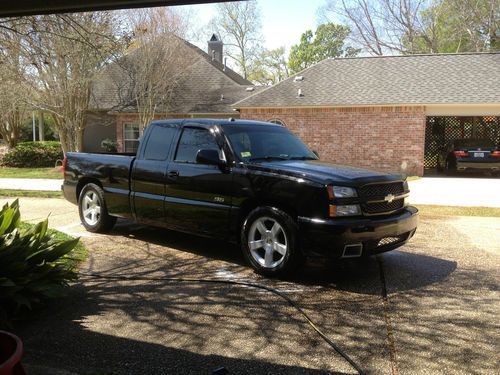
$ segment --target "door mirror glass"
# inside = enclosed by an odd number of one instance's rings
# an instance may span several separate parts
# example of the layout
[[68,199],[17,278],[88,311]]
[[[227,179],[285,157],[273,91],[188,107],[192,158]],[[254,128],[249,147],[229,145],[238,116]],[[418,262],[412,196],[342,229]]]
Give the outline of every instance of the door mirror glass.
[[201,164],[216,165],[220,165],[224,162],[220,159],[218,151],[213,149],[202,149],[197,152],[196,159],[196,163]]

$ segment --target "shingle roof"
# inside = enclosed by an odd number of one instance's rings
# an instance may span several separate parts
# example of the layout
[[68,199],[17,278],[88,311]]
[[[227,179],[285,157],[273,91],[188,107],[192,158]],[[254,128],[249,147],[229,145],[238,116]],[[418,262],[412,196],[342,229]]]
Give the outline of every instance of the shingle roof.
[[[230,113],[233,109],[232,104],[255,93],[260,89],[229,68],[217,61],[213,61],[209,55],[194,45],[182,40],[176,52],[189,55],[189,66],[181,67],[185,69],[175,83],[168,105],[164,108],[158,108],[156,112],[175,113]],[[122,68],[115,64],[110,64],[100,75],[93,85],[90,108],[96,110],[135,111],[131,97],[131,86],[128,82],[129,78]],[[133,58],[133,53],[123,58]]]
[[[237,108],[256,107],[345,106],[362,105],[482,103],[500,103],[500,53],[477,53],[473,54],[447,54],[371,57],[327,59],[276,85],[253,95],[233,105]],[[302,82],[293,78],[303,76]],[[300,88],[302,96],[297,95]]]

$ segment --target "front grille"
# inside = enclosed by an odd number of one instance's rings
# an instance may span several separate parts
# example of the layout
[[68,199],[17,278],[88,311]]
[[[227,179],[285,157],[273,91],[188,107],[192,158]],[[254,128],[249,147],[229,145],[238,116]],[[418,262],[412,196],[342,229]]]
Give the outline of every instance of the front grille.
[[404,199],[399,199],[389,203],[390,202],[385,202],[367,203],[363,205],[363,210],[365,213],[372,214],[379,214],[381,213],[393,211],[403,208],[404,204]]
[[[396,199],[391,202],[383,201],[386,196],[390,194],[396,196],[404,194],[404,186],[403,182],[392,182],[394,183],[370,184],[360,187],[358,192],[361,199],[363,201],[362,206],[363,212],[370,215],[389,213],[404,208],[404,199]],[[377,202],[369,202],[371,201],[379,201]]]
[[362,186],[359,190],[359,195],[363,198],[382,197],[382,198],[389,194],[398,195],[404,193],[404,189],[403,182],[393,182],[395,183],[377,184],[370,184]]

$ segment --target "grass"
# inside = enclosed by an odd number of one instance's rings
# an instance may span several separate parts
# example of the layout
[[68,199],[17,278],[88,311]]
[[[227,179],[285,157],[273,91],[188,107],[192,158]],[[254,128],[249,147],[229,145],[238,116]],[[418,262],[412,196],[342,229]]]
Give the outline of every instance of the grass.
[[407,179],[408,181],[412,181],[421,179],[421,177],[419,176],[408,176]]
[[63,198],[62,191],[42,191],[20,190],[0,189],[0,197],[25,197],[48,198]]
[[4,167],[0,167],[0,178],[20,178],[43,179],[63,179],[61,168],[18,168]]
[[500,208],[490,207],[469,207],[447,206],[425,205],[414,205],[419,209],[421,216],[467,216],[490,217],[500,217]]

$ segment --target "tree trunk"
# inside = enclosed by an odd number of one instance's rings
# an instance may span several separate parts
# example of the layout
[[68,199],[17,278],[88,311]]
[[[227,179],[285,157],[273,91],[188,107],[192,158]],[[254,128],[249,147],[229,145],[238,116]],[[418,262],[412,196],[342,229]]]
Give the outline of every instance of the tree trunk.
[[38,115],[38,119],[39,137],[39,141],[45,141],[44,132],[44,116],[42,111],[39,111]]

